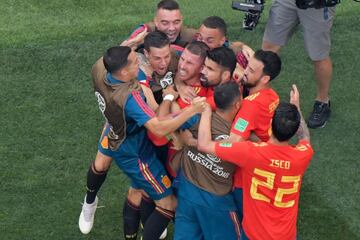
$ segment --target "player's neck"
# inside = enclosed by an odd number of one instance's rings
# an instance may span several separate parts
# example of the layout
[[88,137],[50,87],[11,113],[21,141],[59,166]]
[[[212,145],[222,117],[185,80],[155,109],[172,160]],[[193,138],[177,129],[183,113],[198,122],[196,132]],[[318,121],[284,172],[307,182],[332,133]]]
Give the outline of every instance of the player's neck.
[[118,72],[112,73],[113,78],[114,78],[120,81],[124,82],[128,82],[133,79],[130,74],[121,74],[121,73],[119,70]]
[[290,145],[288,141],[280,141],[276,139],[273,135],[271,135],[269,140],[269,144],[270,143],[274,145],[282,146],[286,146]]
[[225,111],[216,110],[216,114],[217,114],[223,119],[227,122],[231,124],[232,124],[233,121],[235,116],[233,116],[235,115]]
[[199,76],[195,76],[197,77],[194,77],[185,81],[185,84],[189,86],[199,86],[201,85]]
[[272,87],[268,84],[266,84],[264,85],[260,84],[256,86],[249,89],[249,95],[251,95],[263,90],[271,88]]

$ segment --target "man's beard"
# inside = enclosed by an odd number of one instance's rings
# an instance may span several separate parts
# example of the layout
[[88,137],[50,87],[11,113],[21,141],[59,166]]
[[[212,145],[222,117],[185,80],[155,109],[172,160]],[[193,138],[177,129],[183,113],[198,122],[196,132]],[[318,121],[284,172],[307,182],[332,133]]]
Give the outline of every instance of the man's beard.
[[257,86],[260,80],[261,79],[256,80],[255,82],[251,83],[246,80],[244,80],[244,77],[241,82],[241,84],[245,87],[249,89]]
[[211,85],[207,78],[202,74],[201,74],[200,78],[200,82],[201,86],[206,87],[206,88],[211,86]]
[[244,87],[251,88],[255,87],[257,84],[258,83],[249,83],[247,82],[243,84]]

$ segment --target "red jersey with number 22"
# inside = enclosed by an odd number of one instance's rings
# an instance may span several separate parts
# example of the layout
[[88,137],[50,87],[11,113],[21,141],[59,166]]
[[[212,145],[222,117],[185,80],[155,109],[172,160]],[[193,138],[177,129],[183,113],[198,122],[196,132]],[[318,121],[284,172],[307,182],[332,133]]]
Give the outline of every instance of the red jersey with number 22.
[[275,239],[288,240],[292,240],[296,239],[296,226],[300,189],[303,175],[313,155],[313,149],[308,141],[304,140],[299,142],[296,146],[287,145],[287,146],[274,145],[269,142],[254,143],[249,141],[232,143],[217,143],[215,149],[217,156],[225,161],[234,163],[242,168],[243,182],[243,208],[244,213],[243,226],[245,232],[249,239],[254,240],[270,240]]

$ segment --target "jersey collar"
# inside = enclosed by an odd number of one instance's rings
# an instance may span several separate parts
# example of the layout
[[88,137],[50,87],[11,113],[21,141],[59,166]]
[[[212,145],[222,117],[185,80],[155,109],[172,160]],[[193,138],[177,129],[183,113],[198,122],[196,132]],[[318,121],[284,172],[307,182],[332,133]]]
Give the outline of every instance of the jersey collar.
[[111,73],[107,73],[106,80],[107,78],[108,83],[113,84],[125,83],[123,81],[119,80],[114,77],[113,76]]

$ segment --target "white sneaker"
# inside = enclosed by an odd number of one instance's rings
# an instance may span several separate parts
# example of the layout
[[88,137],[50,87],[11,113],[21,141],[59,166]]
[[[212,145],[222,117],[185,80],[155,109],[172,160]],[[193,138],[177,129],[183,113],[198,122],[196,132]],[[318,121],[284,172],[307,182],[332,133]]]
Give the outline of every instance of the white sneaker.
[[91,204],[87,204],[86,201],[86,195],[83,204],[81,213],[79,219],[79,225],[80,231],[84,234],[88,234],[91,230],[93,226],[95,213],[97,208],[98,201],[98,197],[96,195],[95,201]]
[[167,228],[165,228],[165,229],[159,238],[160,239],[162,240],[166,238],[167,236]]

